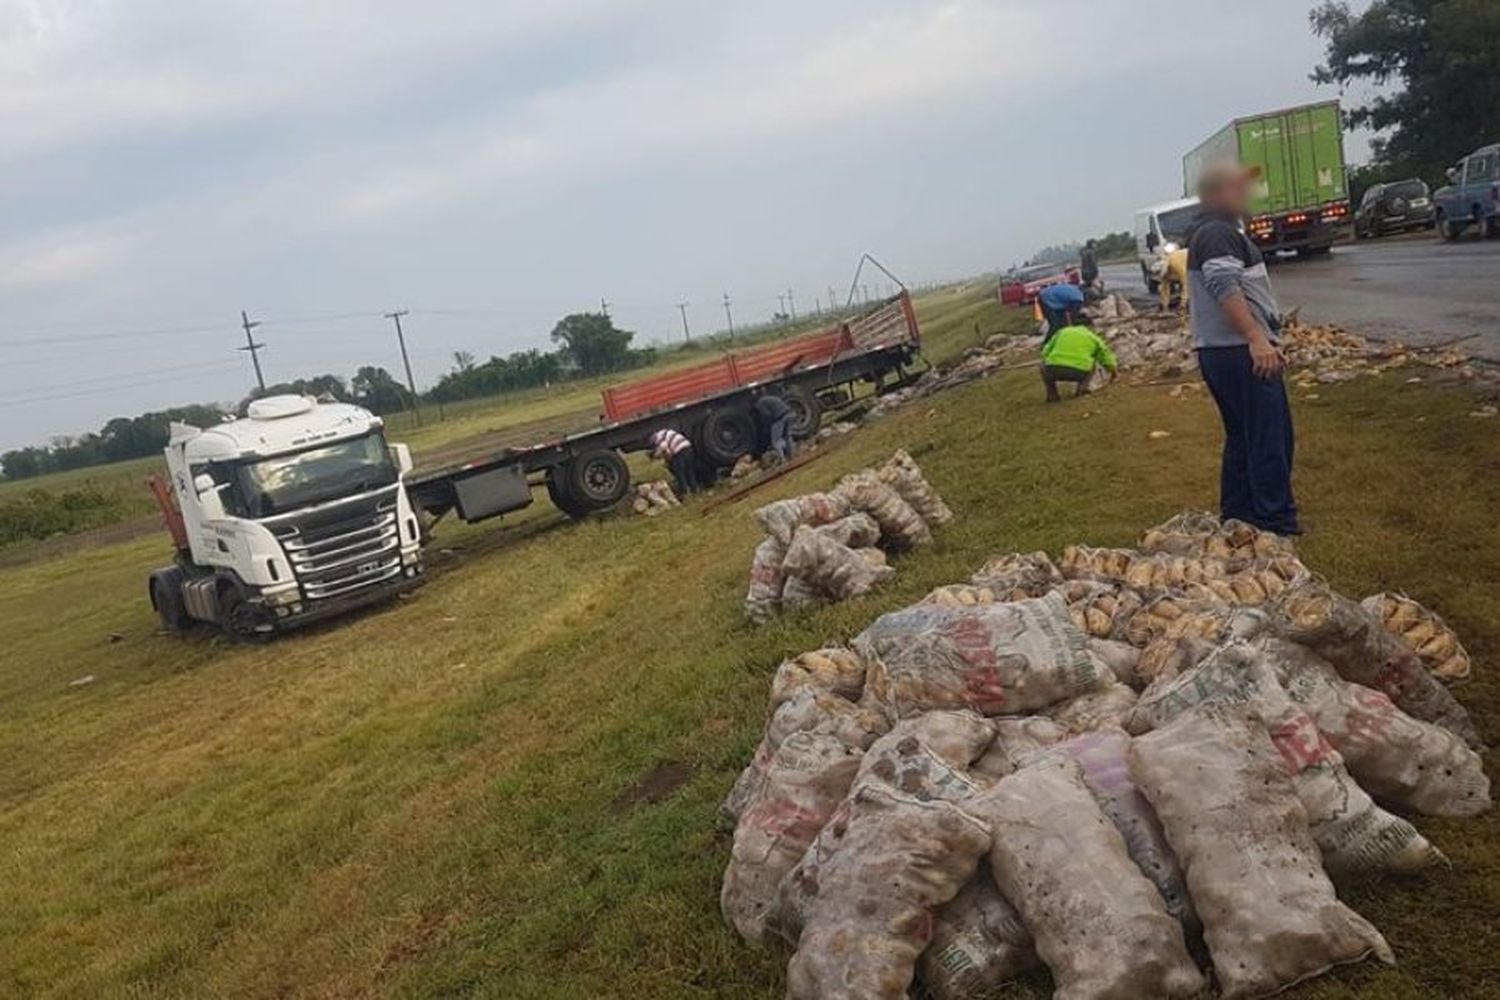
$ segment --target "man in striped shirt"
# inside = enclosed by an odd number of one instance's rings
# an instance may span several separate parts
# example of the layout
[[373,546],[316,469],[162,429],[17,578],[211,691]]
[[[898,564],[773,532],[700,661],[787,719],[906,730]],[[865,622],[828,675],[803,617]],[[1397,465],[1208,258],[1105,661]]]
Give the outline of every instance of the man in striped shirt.
[[652,433],[648,438],[651,455],[665,462],[676,480],[679,495],[686,495],[700,491],[703,487],[698,477],[696,462],[691,443],[682,433],[670,428],[663,428]]

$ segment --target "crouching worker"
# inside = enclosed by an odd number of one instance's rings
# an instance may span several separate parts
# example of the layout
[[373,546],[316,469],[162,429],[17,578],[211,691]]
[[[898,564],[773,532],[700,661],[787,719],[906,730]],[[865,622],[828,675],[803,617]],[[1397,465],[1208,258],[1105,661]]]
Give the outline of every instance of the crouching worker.
[[778,396],[763,389],[758,391],[753,403],[753,408],[760,435],[767,443],[768,450],[776,454],[783,461],[792,458],[794,447],[790,431],[794,414],[789,405]]
[[1038,296],[1037,303],[1041,316],[1048,327],[1044,336],[1047,341],[1064,328],[1078,321],[1085,302],[1085,295],[1081,289],[1070,283],[1057,283],[1044,288]]
[[1043,346],[1041,376],[1046,388],[1046,398],[1049,403],[1061,401],[1056,383],[1071,382],[1076,385],[1075,396],[1087,394],[1087,385],[1097,365],[1108,371],[1112,380],[1117,374],[1117,360],[1107,343],[1081,321],[1058,330]]
[[648,438],[651,456],[665,462],[676,481],[678,494],[684,496],[702,490],[692,445],[684,435],[672,428],[663,428],[652,433]]

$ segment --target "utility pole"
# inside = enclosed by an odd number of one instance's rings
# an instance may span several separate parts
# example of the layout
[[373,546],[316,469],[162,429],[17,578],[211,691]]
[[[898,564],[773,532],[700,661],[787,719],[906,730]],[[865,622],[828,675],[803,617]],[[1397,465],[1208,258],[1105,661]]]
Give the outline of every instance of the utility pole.
[[258,350],[265,347],[264,343],[254,341],[252,330],[261,325],[260,321],[249,321],[246,311],[242,310],[242,328],[245,334],[246,346],[236,349],[242,351],[246,351],[250,354],[260,391],[264,394],[266,387],[258,356]]
[[830,312],[838,312],[837,295],[833,286],[829,286],[828,291],[830,306]]
[[680,312],[682,320],[682,324],[685,338],[685,342],[691,343],[691,335],[687,318],[686,309],[689,303],[685,302],[680,302],[676,305]]
[[792,322],[795,323],[797,319],[795,308],[794,291],[789,288],[786,293],[790,311],[790,317]]
[[821,296],[815,296],[815,315],[820,317],[822,315]]
[[784,294],[778,294],[778,301],[779,305],[778,312],[778,317],[785,317],[786,313],[786,299]]
[[863,299],[865,304],[869,303],[869,285],[862,285]]
[[601,312],[604,317],[609,318],[609,307],[610,305],[604,297],[601,297],[600,304],[601,308]]
[[417,402],[418,398],[408,354],[404,339],[404,333],[401,321],[402,317],[409,315],[409,310],[402,309],[385,314],[385,318],[391,319],[394,323],[404,367],[416,422],[420,425],[421,421],[420,412]]
[[730,298],[726,291],[723,295],[723,304],[728,325],[728,333],[731,344],[734,338],[734,328]]

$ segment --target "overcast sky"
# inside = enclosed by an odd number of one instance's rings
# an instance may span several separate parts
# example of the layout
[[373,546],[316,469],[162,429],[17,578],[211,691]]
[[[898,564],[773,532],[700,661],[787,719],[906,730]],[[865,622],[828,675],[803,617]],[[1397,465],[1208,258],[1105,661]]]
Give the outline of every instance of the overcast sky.
[[721,326],[726,290],[742,323],[768,317],[789,287],[801,311],[848,279],[860,252],[871,251],[908,282],[965,276],[1010,264],[1043,245],[1128,226],[1133,208],[1180,193],[1180,154],[1234,115],[1338,95],[1307,80],[1322,50],[1307,28],[1308,0],[1263,0],[1257,4],[1102,0],[825,0],[739,4],[678,0],[434,0],[0,0],[0,449],[94,429],[108,418],[188,402],[236,399],[253,383],[237,327],[241,308],[260,320],[268,380],[400,363],[385,311],[405,307],[418,383],[429,385],[462,349],[481,357],[545,343],[554,320],[608,298],[618,323],[650,340],[682,336],[675,302],[703,332]]

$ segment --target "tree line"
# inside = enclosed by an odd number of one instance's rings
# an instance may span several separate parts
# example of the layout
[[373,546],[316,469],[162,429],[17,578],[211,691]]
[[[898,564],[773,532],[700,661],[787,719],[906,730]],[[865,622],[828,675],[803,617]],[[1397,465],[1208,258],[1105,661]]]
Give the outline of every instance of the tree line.
[[[217,404],[197,404],[111,419],[97,432],[55,440],[48,445],[18,448],[0,454],[0,480],[23,480],[51,473],[160,454],[166,444],[171,423],[180,422],[202,427],[220,423],[230,411],[242,415],[250,402],[263,395],[300,394],[356,403],[380,415],[410,409],[414,402],[411,391],[382,366],[362,366],[349,379],[330,373],[279,383],[252,392],[231,409]],[[618,329],[609,317],[601,313],[578,313],[562,318],[551,332],[554,351],[524,350],[478,362],[466,352],[455,353],[455,366],[419,398],[433,403],[450,402],[493,395],[627,370],[652,362],[656,350],[632,348],[633,332]]]

